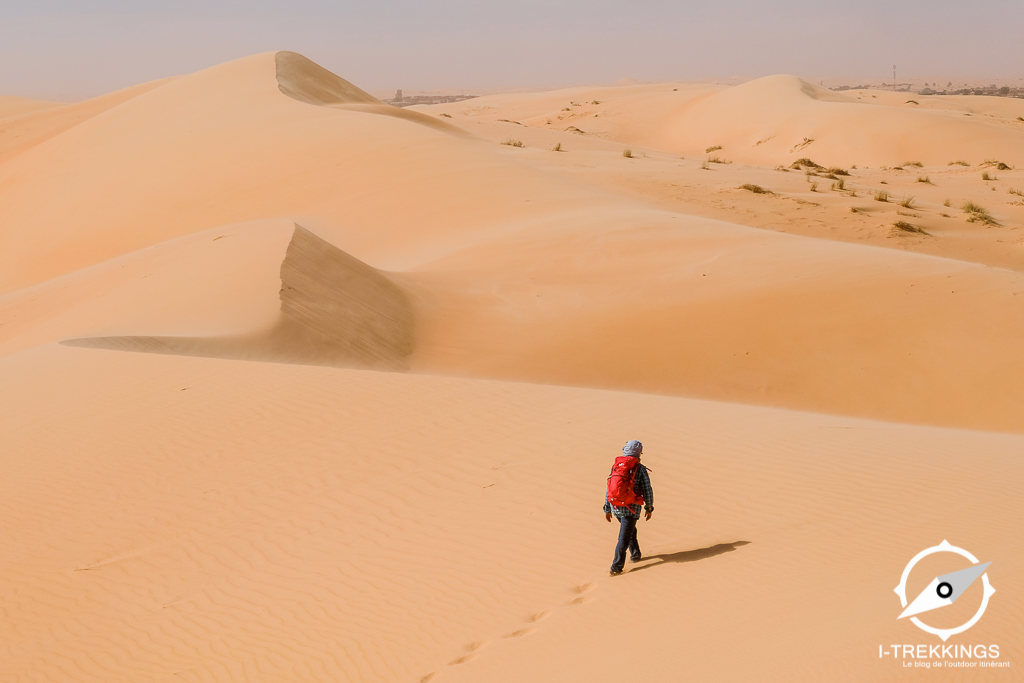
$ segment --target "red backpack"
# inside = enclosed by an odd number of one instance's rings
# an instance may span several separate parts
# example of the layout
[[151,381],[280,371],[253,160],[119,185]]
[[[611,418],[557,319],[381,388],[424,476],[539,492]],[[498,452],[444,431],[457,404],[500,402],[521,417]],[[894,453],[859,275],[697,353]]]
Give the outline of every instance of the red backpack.
[[607,480],[607,499],[610,504],[617,507],[624,507],[645,502],[643,498],[635,493],[634,489],[639,462],[638,458],[630,456],[620,456],[616,458]]

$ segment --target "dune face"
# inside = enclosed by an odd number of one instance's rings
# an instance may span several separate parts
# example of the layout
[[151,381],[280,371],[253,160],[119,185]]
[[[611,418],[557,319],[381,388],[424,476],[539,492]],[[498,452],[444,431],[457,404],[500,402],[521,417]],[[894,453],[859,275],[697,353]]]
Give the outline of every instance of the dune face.
[[64,341],[65,346],[268,361],[367,367],[382,369],[407,369],[405,359],[413,351],[413,313],[408,296],[384,275],[348,255],[297,225],[280,267],[280,316],[276,324],[267,331],[232,337],[178,337],[132,336],[79,338]]
[[384,103],[334,74],[297,53],[281,51],[274,54],[276,76],[280,91],[291,98],[311,104],[323,106],[335,104],[382,104]]
[[[295,52],[266,53],[66,106],[0,101],[0,497],[5,586],[0,624],[0,679],[16,681],[622,681],[904,681],[922,673],[875,655],[878,644],[924,642],[892,591],[913,554],[947,539],[990,561],[997,594],[967,641],[999,644],[1007,662],[1024,652],[1021,545],[1024,421],[1024,199],[1024,105],[992,98],[916,98],[873,91],[834,93],[787,75],[737,85],[659,84],[492,96],[443,105],[397,110]],[[654,518],[639,527],[644,559],[614,579],[606,574],[615,532],[600,512],[609,460],[632,437],[644,441],[658,502]],[[945,614],[950,625],[967,618],[981,596],[978,584]],[[965,568],[948,559],[927,565],[936,576]]]
[[27,98],[0,95],[0,119],[11,117],[26,113],[59,106],[58,103],[35,100]]

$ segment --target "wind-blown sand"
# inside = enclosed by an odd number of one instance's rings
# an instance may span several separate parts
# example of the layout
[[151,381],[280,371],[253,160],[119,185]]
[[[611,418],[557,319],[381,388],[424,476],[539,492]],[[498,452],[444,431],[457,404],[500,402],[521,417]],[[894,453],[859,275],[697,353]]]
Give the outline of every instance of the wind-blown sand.
[[[898,100],[900,93],[826,91],[781,75],[733,87],[667,84],[491,96],[448,105],[397,110],[295,53],[268,53],[70,105],[0,101],[0,401],[3,592],[0,659],[9,680],[366,680],[897,680],[951,676],[1013,680],[1013,670],[921,673],[877,654],[878,644],[925,642],[926,635],[901,620],[893,588],[912,555],[947,538],[989,562],[996,595],[968,642],[999,643],[1004,660],[1020,661],[1022,600],[1011,587],[1024,578],[1020,498],[1024,413],[1024,258],[1021,254],[1022,172],[983,162],[1024,163],[1024,131],[1015,102],[976,97]],[[655,518],[639,526],[645,560],[621,577],[606,576],[615,532],[599,513],[607,464],[627,438],[642,438],[657,497]],[[979,583],[936,620],[964,621],[981,599]],[[989,207],[997,224],[969,223],[958,205],[969,200]],[[802,156],[822,164],[811,176],[789,166]],[[873,202],[870,192],[889,186],[893,202]],[[765,186],[771,195],[736,189],[745,182]],[[935,559],[927,572],[961,568]],[[896,230],[900,219],[925,232]]]

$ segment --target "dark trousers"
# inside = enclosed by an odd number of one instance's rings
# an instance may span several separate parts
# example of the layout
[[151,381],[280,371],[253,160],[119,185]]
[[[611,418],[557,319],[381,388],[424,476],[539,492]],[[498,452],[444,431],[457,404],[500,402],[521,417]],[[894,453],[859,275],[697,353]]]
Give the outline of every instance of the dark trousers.
[[614,572],[619,572],[623,570],[625,563],[627,550],[632,558],[639,558],[642,554],[637,539],[637,532],[636,528],[638,519],[627,515],[624,515],[618,518],[620,525],[619,534],[612,566],[611,569]]

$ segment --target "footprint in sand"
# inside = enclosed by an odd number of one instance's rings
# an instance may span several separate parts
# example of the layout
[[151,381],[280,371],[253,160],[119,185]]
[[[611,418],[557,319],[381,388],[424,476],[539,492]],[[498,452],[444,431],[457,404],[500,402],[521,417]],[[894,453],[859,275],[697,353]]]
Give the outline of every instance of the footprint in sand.
[[526,621],[529,623],[534,623],[538,622],[542,620],[551,614],[551,610],[543,610],[539,612],[531,615],[527,617]]
[[526,635],[535,631],[536,629],[527,627],[527,628],[520,629],[504,635],[503,638],[513,638],[520,637]]

